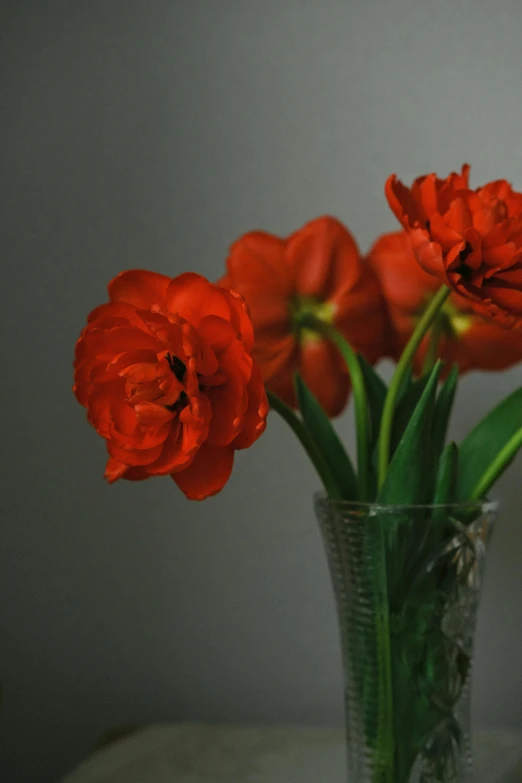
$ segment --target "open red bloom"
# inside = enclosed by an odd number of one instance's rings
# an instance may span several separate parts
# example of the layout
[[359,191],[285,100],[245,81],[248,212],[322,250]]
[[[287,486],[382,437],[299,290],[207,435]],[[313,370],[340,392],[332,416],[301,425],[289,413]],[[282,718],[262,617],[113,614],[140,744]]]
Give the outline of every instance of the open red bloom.
[[338,349],[309,326],[309,319],[313,318],[333,324],[344,336],[355,350],[363,353],[369,361],[374,362],[386,353],[386,313],[378,282],[372,269],[362,262],[355,242],[348,230],[337,220],[331,217],[321,217],[310,222],[286,239],[262,232],[246,233],[233,244],[227,262],[227,276],[220,282],[243,295],[250,309],[255,333],[254,356],[258,362],[268,388],[294,407],[293,374],[297,369],[329,415],[337,415],[345,407],[350,386],[349,377]]
[[[453,293],[438,314],[440,334],[437,356],[443,359],[448,365],[457,364],[461,372],[474,369],[500,370],[522,361],[522,328],[504,329],[495,323],[480,316],[472,309],[469,300]],[[381,236],[369,251],[368,260],[377,273],[388,307],[395,334],[393,353],[396,360],[400,356],[428,302],[440,286],[437,278],[425,272],[416,261],[408,232],[400,231]],[[415,356],[415,368],[417,372],[421,371],[430,337],[427,335]]]
[[245,303],[240,296],[212,284],[197,274],[187,273],[173,279],[148,271],[132,270],[118,275],[109,285],[109,303],[100,306],[90,314],[76,346],[74,391],[79,402],[87,408],[89,421],[106,441],[109,455],[105,476],[111,482],[121,477],[133,480],[169,474],[189,498],[202,499],[221,490],[231,474],[234,450],[249,447],[265,429],[268,405],[260,371],[252,359],[253,333]]
[[387,181],[385,191],[390,207],[405,229],[409,232],[416,258],[425,271],[437,278],[467,300],[474,311],[509,327],[522,322],[522,194],[515,192],[505,180],[495,181],[475,190],[468,187],[469,166],[463,166],[461,174],[452,173],[444,181],[431,174],[416,179],[411,188],[405,187],[393,174]]

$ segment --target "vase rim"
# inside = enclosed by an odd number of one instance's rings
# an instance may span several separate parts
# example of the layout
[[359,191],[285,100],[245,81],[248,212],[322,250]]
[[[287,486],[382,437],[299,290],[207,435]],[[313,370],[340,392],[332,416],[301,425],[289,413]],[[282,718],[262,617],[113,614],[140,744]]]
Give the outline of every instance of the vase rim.
[[402,503],[394,504],[380,503],[376,501],[352,501],[329,497],[325,492],[317,491],[313,496],[315,502],[327,503],[333,506],[349,510],[359,510],[363,509],[387,513],[395,513],[398,509],[405,511],[409,510],[432,509],[476,509],[481,511],[481,513],[497,513],[500,506],[500,500],[458,501],[438,504],[430,503],[422,503],[412,504]]

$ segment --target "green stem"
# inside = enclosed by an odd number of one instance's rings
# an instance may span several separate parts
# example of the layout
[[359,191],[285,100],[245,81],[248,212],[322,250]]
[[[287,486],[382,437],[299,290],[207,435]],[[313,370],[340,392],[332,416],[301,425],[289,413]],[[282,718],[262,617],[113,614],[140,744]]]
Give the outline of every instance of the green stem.
[[369,422],[364,375],[357,356],[349,344],[339,332],[332,325],[317,319],[310,320],[307,325],[319,332],[332,342],[339,350],[349,371],[353,395],[356,425],[357,462],[359,485],[359,496],[361,501],[370,500],[370,492],[369,469],[370,465],[369,442]]
[[443,323],[441,318],[435,318],[430,331],[428,347],[423,365],[422,372],[423,375],[431,372],[438,358],[438,352]]
[[431,300],[425,311],[419,320],[411,337],[399,359],[387,393],[382,414],[379,441],[378,467],[379,489],[384,484],[388,468],[393,420],[397,399],[403,379],[419,346],[437,314],[450,293],[450,289],[443,286]]
[[316,445],[305,425],[288,405],[276,395],[267,390],[267,394],[270,405],[285,421],[291,428],[301,443],[313,464],[324,486],[327,495],[332,498],[341,498],[342,494],[329,467],[322,454]]
[[519,428],[501,450],[480,478],[471,493],[470,500],[473,501],[480,500],[486,497],[488,491],[512,460],[519,448],[522,448],[522,428]]

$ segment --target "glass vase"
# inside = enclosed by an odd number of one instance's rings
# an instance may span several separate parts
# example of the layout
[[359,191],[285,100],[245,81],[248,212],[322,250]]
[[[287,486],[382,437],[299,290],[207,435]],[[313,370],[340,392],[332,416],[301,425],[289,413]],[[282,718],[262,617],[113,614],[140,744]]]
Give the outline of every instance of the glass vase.
[[434,506],[385,506],[337,501],[318,495],[315,505],[325,544],[337,606],[342,650],[345,696],[349,783],[467,783],[471,780],[470,698],[474,635],[487,548],[498,507],[493,503]]

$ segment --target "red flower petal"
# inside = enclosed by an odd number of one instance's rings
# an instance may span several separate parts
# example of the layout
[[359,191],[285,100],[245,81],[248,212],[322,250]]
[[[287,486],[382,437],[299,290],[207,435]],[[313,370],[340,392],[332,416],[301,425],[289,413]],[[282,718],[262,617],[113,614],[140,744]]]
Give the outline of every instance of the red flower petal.
[[[473,217],[464,194],[452,200],[447,210],[444,215],[444,220],[448,228],[448,232],[451,228],[460,239],[473,224]],[[430,220],[431,230],[432,234],[436,240],[443,244],[442,240],[437,237],[434,232],[434,219],[440,217],[435,209],[431,215]]]
[[[292,407],[297,407],[297,403],[294,386],[294,374],[297,367],[297,358],[296,362],[289,365],[282,369],[282,371],[270,381],[266,383],[266,389],[281,398],[288,405]],[[296,356],[299,356],[297,349]]]
[[254,332],[252,320],[246,302],[241,294],[233,290],[226,290],[225,292],[228,298],[231,312],[231,323],[235,330],[238,337],[244,345],[247,351],[251,353],[254,343]]
[[286,300],[271,296],[261,292],[250,300],[250,307],[252,320],[254,327],[256,340],[278,340],[288,335],[292,328],[289,304]]
[[212,417],[209,428],[208,443],[217,446],[225,446],[230,444],[240,432],[243,425],[244,409],[243,398],[245,393],[242,385],[238,385],[239,398],[232,393],[230,383],[219,387],[211,392],[211,399]]
[[190,323],[193,327],[197,328],[202,318],[206,316],[215,315],[229,322],[231,317],[230,305],[225,292],[216,285],[210,283],[203,277],[194,273],[185,273],[170,281],[167,293],[167,305],[170,312],[178,315]]
[[197,449],[207,440],[212,413],[210,402],[206,394],[202,393],[198,398],[191,398],[189,405],[184,408],[180,414],[180,420],[183,427],[182,432],[183,436],[182,449],[184,453],[191,454]]
[[297,293],[302,296],[315,298],[319,301],[329,301],[338,292],[339,288],[350,289],[357,281],[360,273],[358,249],[350,233],[339,221],[331,217],[322,217],[308,223],[287,240],[286,256],[295,276]]
[[149,465],[156,460],[160,456],[162,449],[162,444],[150,449],[127,449],[120,446],[113,441],[107,440],[107,448],[110,456],[117,460],[122,462],[130,466],[139,465],[144,466]]
[[[493,247],[486,247],[482,252],[482,258],[484,263],[489,269],[485,271],[485,277],[488,278],[505,269],[509,271],[512,268],[518,271],[520,254],[514,242],[508,243]],[[502,274],[498,274],[499,279],[502,279]],[[515,284],[520,285],[519,281]]]
[[203,444],[191,464],[182,471],[171,474],[174,481],[189,499],[202,500],[219,492],[224,486],[230,477],[233,464],[234,454],[232,449]]
[[123,400],[125,383],[123,379],[117,378],[96,385],[93,389],[88,401],[89,407],[89,419],[97,431],[102,437],[109,438],[111,434],[112,422],[111,406],[114,400]]
[[520,262],[510,268],[506,268],[505,270],[498,271],[496,275],[495,274],[496,280],[500,281],[507,286],[515,288],[522,289],[522,264]]
[[156,352],[162,349],[162,344],[153,336],[143,331],[130,326],[126,327],[117,326],[112,328],[96,329],[94,324],[84,333],[84,349],[90,355],[96,355],[99,359],[106,356],[108,362],[116,356],[126,351],[149,350]]
[[[237,335],[230,322],[220,317],[213,315],[208,315],[203,318],[200,323],[198,329],[198,333],[203,343],[212,348],[212,351],[219,356],[227,351],[230,345],[238,341]],[[216,362],[216,369],[220,365]]]
[[109,283],[108,289],[111,302],[124,302],[145,310],[149,309],[154,305],[165,307],[167,289],[172,279],[167,276],[144,270],[136,269],[122,272]]
[[197,445],[194,443],[191,449],[184,448],[183,427],[179,418],[173,422],[168,436],[164,443],[161,454],[153,463],[148,466],[148,472],[152,475],[166,475],[171,473],[176,470],[180,470],[187,466],[193,459],[197,450]]
[[400,223],[406,228],[413,227],[417,224],[424,221],[424,215],[419,211],[419,207],[413,198],[410,190],[393,174],[387,180],[385,184],[385,194],[389,205],[392,211]]
[[413,251],[418,262],[424,271],[429,274],[437,277],[444,282],[446,282],[446,273],[444,265],[444,261],[441,248],[439,244],[431,241],[428,232],[422,229],[415,229],[410,232],[411,243]]
[[300,349],[300,370],[303,380],[318,400],[329,416],[336,416],[342,411],[346,403],[350,386],[348,374],[344,371],[340,354],[335,346],[323,339],[309,339],[302,343]]
[[110,483],[112,483],[118,479],[121,478],[134,481],[149,478],[149,475],[143,467],[139,466],[129,466],[109,456],[104,475],[104,478]]
[[258,341],[255,346],[254,353],[255,358],[259,365],[265,382],[271,382],[279,373],[283,372],[289,367],[294,366],[298,356],[296,340],[293,334],[289,334],[288,336],[282,339],[272,341],[268,340]]
[[260,371],[258,367],[254,366],[251,378],[247,387],[248,403],[244,416],[243,426],[241,431],[232,444],[235,449],[242,449],[250,447],[262,433],[266,427],[266,420],[269,409],[268,402]]
[[463,235],[464,229],[461,231],[456,228],[444,217],[437,213],[433,213],[430,218],[430,230],[425,232],[425,236],[439,245],[442,249],[446,251],[463,242]]
[[163,405],[157,404],[149,402],[135,404],[134,409],[138,423],[143,427],[154,428],[161,427],[173,421],[174,413]]
[[145,328],[143,322],[134,305],[123,302],[110,302],[99,306],[92,311],[88,317],[88,323],[94,325],[99,329],[109,328],[116,325],[123,326],[132,326],[141,329]]
[[500,371],[522,361],[522,332],[521,328],[505,329],[495,323],[488,322],[479,317],[474,317],[470,328],[461,334],[458,340],[459,346],[457,358],[461,371],[472,369],[480,369],[492,371]]
[[522,316],[522,291],[506,286],[499,284],[497,285],[491,280],[488,285],[484,285],[482,289],[484,295],[492,300],[495,304],[508,313],[518,317]]
[[120,434],[126,436],[133,436],[138,426],[135,409],[122,399],[113,397],[111,400],[110,410],[112,422],[116,431]]
[[231,288],[240,292],[245,298],[250,307],[254,299],[262,293],[285,299],[293,293],[293,283],[290,270],[285,260],[285,253],[286,241],[273,235],[263,232],[251,232],[242,236],[232,245],[227,262],[228,277]]
[[243,346],[239,341],[235,340],[220,358],[220,368],[226,378],[224,383],[208,390],[212,413],[208,435],[209,443],[222,446],[227,445],[237,436],[241,429],[247,400],[246,389],[252,374],[252,357],[246,353]]
[[126,464],[119,461],[111,457],[110,456],[105,469],[104,477],[109,483],[113,483],[118,479],[123,477],[128,468]]
[[405,230],[382,235],[369,250],[368,261],[378,274],[382,289],[389,306],[395,314],[396,310],[408,313],[416,313],[422,309],[430,292],[434,292],[439,288],[440,284],[435,277],[425,272],[417,262],[411,246],[410,235]]

